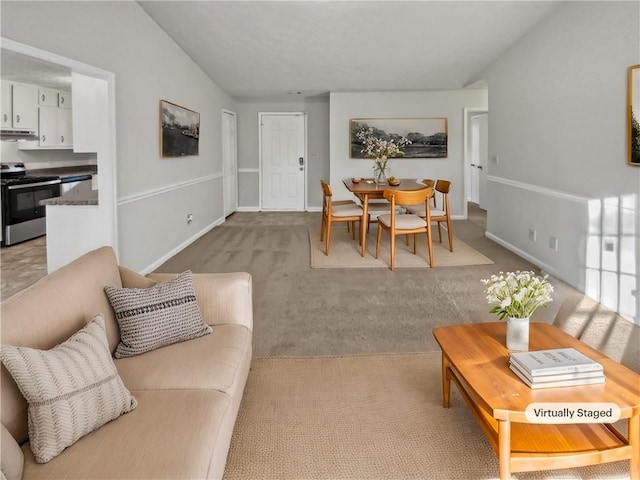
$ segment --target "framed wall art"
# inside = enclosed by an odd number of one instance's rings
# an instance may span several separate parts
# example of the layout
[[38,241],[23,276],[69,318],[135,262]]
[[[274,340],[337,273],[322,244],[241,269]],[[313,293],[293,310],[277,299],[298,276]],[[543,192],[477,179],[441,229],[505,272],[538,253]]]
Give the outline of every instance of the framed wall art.
[[628,68],[628,118],[627,123],[628,135],[628,164],[636,166],[640,166],[640,77],[640,65],[635,65]]
[[199,139],[200,117],[199,113],[167,101],[161,99],[160,104],[160,147],[161,157],[170,157],[195,156],[199,155]]
[[403,147],[404,154],[395,158],[444,158],[448,156],[447,147],[448,143],[447,122],[446,116],[436,118],[356,118],[350,120],[350,157],[355,159],[368,158],[361,151],[363,147],[361,140],[356,137],[359,130],[373,128],[374,135],[388,139],[405,137],[412,143]]

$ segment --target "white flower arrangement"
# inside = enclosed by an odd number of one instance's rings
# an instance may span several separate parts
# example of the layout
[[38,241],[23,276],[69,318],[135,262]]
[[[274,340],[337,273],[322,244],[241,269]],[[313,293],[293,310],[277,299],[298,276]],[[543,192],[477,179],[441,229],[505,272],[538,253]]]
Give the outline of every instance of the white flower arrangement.
[[381,173],[387,173],[389,159],[404,154],[401,148],[413,142],[404,137],[400,137],[397,141],[393,138],[386,139],[375,135],[373,127],[359,129],[355,136],[362,141],[364,145],[360,152],[375,160],[374,169],[374,173],[377,177]]
[[538,307],[552,301],[551,295],[554,290],[552,285],[547,282],[548,275],[539,278],[533,271],[522,272],[518,271],[505,273],[501,272],[497,275],[493,275],[488,279],[480,280],[486,287],[485,291],[489,304],[494,305],[489,312],[497,314],[502,321],[505,317],[516,318],[529,318]]

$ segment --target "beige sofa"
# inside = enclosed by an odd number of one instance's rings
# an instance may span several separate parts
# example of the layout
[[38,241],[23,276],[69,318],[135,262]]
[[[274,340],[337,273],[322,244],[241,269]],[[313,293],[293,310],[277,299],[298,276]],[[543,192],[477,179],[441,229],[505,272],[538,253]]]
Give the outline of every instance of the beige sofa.
[[[136,408],[85,436],[47,463],[37,464],[28,444],[27,404],[7,370],[2,366],[1,391],[1,413],[2,427],[1,450],[2,473],[8,479],[97,479],[221,478],[252,357],[252,282],[248,273],[222,273],[218,274],[194,274],[193,279],[198,305],[205,323],[214,327],[212,334],[170,345],[135,356],[114,360],[119,376],[139,403]],[[99,313],[104,315],[109,346],[113,355],[119,340],[118,325],[104,290],[105,286],[145,288],[173,276],[156,274],[145,277],[119,266],[112,248],[104,247],[83,256],[2,303],[1,332],[3,344],[25,346],[45,350],[63,342]]]

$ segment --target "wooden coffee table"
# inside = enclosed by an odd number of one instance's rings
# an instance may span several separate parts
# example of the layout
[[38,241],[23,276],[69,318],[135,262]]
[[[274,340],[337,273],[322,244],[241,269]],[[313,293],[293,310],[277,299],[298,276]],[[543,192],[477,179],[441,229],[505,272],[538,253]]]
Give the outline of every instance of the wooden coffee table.
[[[443,406],[448,409],[450,397],[450,382],[453,381],[499,457],[500,479],[509,479],[512,472],[518,472],[555,469],[598,464],[629,459],[631,479],[640,479],[640,375],[623,366],[552,325],[544,323],[531,323],[529,351],[572,347],[602,364],[607,381],[602,384],[530,390],[509,368],[509,351],[505,348],[506,321],[438,327],[434,329],[433,334],[442,351]],[[601,423],[557,424],[530,423],[524,413],[528,405],[540,402],[560,402],[589,404],[593,402],[613,403],[620,408],[620,419],[628,419],[628,435],[623,435],[613,425]]]

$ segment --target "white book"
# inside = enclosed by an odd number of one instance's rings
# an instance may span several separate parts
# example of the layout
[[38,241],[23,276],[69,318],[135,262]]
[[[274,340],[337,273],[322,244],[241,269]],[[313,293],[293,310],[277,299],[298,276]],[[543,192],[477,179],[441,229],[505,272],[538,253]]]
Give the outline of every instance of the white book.
[[519,373],[525,376],[528,381],[542,383],[552,381],[561,381],[585,378],[599,377],[603,376],[603,371],[599,370],[576,372],[545,375],[540,375],[532,376],[527,372],[518,364],[514,362],[510,362],[511,369],[515,371],[517,369]]
[[532,389],[557,388],[562,387],[586,385],[605,383],[605,376],[601,375],[597,377],[583,378],[560,381],[538,382],[532,382],[525,377],[521,372],[510,365],[510,369],[526,384]]
[[524,352],[516,352],[511,354],[510,361],[518,364],[524,372],[528,373],[534,378],[539,375],[561,374],[578,372],[593,371],[602,371],[604,366],[572,348],[563,348],[561,349],[555,349]]

